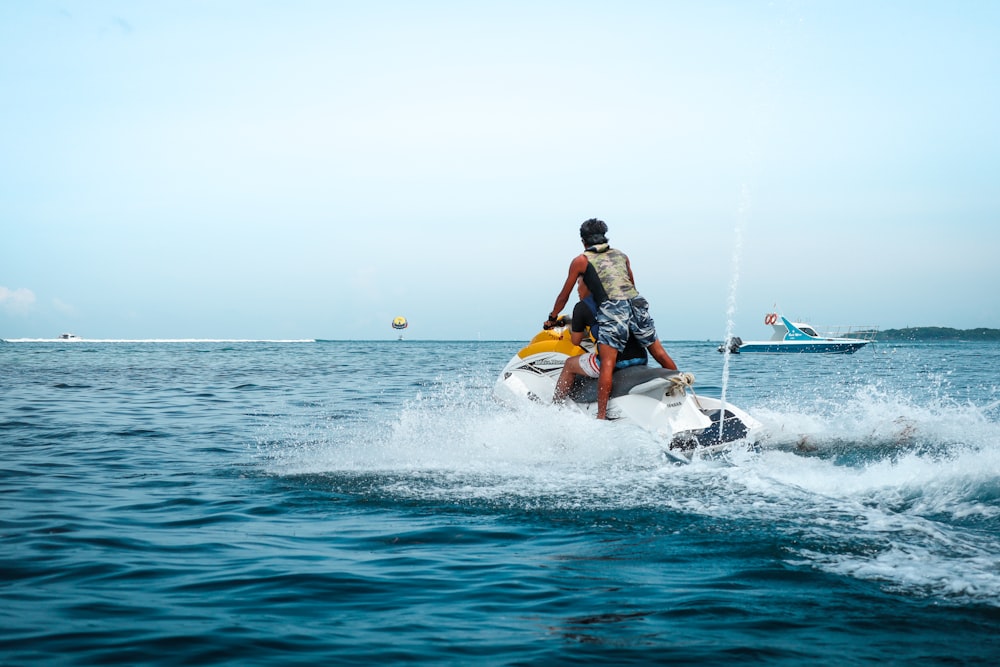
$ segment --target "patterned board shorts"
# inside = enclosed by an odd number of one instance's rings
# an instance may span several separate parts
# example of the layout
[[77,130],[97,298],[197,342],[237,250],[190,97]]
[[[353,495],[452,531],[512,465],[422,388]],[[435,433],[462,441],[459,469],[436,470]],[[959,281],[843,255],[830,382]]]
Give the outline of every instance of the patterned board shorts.
[[587,376],[591,378],[598,378],[600,374],[600,367],[598,354],[594,352],[587,352],[577,358],[581,371]]
[[597,323],[599,327],[598,344],[612,346],[620,352],[624,349],[629,335],[630,330],[637,340],[643,347],[647,347],[656,341],[656,334],[654,322],[648,311],[648,302],[640,296],[630,300],[606,301],[600,305],[597,315]]

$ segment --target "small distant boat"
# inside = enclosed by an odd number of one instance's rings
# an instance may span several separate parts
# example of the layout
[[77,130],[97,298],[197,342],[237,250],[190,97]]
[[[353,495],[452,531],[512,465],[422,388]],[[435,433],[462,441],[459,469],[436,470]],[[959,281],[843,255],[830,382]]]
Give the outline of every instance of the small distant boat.
[[81,340],[80,337],[75,334],[71,333],[64,333],[59,336],[59,340],[70,340],[74,341]]
[[792,322],[776,313],[768,313],[765,317],[764,323],[774,329],[770,339],[765,341],[744,341],[738,337],[733,337],[717,349],[721,352],[725,352],[728,345],[729,352],[735,354],[747,352],[776,353],[820,353],[851,354],[874,340],[878,331],[878,327],[839,327],[824,333],[818,333],[816,328],[805,322]]

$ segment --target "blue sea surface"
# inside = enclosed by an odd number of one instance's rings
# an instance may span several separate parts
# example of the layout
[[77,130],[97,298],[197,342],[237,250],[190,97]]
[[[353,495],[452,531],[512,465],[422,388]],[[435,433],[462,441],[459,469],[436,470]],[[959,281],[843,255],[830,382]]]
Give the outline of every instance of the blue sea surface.
[[740,355],[730,358],[727,377],[716,342],[670,342],[665,346],[682,369],[697,375],[696,392],[726,398],[764,422],[762,448],[680,466],[666,462],[654,437],[626,424],[596,422],[570,410],[530,405],[514,410],[492,399],[493,381],[522,343],[391,341],[365,342],[0,342],[0,665],[628,664],[769,665],[997,665],[1000,658],[1000,345],[990,343],[874,344],[853,355]]

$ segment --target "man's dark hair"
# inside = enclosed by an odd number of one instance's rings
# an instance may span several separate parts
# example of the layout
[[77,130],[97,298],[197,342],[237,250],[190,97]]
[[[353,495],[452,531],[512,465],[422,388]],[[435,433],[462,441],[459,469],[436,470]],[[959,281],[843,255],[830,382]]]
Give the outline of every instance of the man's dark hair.
[[608,229],[607,225],[602,221],[595,218],[591,218],[582,223],[580,230],[580,236],[584,243],[588,246],[599,244],[608,243],[606,233]]

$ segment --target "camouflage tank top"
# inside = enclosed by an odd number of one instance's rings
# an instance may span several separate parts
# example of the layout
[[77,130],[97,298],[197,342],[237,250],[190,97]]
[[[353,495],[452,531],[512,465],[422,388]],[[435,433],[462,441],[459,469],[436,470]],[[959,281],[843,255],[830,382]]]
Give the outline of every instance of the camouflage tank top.
[[583,278],[586,285],[593,295],[598,304],[609,300],[616,301],[637,298],[639,294],[629,276],[627,266],[627,257],[623,252],[610,248],[607,243],[586,248],[584,255],[588,258],[589,264]]

